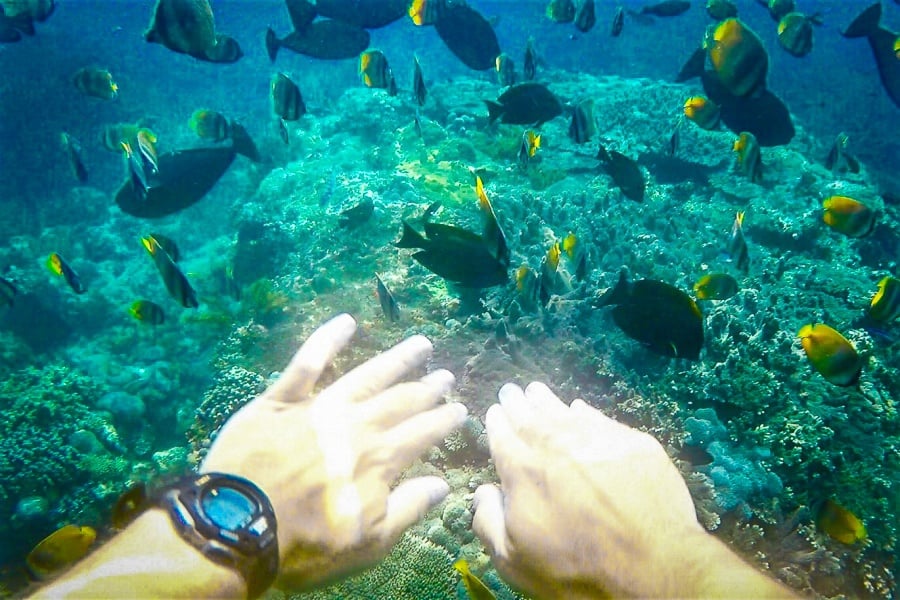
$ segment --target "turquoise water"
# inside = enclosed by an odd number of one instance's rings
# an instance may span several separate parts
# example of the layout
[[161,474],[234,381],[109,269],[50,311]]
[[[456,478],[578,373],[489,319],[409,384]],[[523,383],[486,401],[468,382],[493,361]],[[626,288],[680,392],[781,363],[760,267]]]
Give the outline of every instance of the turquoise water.
[[[468,526],[471,482],[492,480],[480,421],[503,381],[544,380],[567,401],[579,397],[660,438],[674,458],[699,446],[711,460],[680,461],[704,526],[789,585],[816,596],[889,597],[895,595],[900,432],[897,328],[891,322],[869,327],[861,318],[882,277],[897,274],[900,110],[885,92],[867,42],[839,35],[865,2],[798,2],[799,10],[824,14],[810,55],[796,59],[778,46],[774,21],[756,1],[737,0],[740,17],[759,34],[769,58],[767,87],[788,105],[796,133],[788,144],[761,148],[762,180],[751,182],[735,168],[734,133],[681,123],[675,156],[666,149],[686,98],[703,92],[699,80],[672,82],[711,22],[698,0],[684,15],[648,21],[627,16],[621,37],[608,34],[615,6],[597,2],[597,25],[587,33],[547,20],[544,3],[469,2],[491,22],[501,46],[520,70],[529,36],[539,56],[536,78],[561,100],[564,113],[541,126],[542,146],[526,168],[516,158],[525,125],[489,124],[484,102],[502,94],[494,72],[469,70],[429,27],[416,28],[407,17],[371,32],[371,45],[387,56],[400,89],[397,96],[361,85],[355,59],[322,61],[281,49],[272,65],[263,43],[267,25],[284,36],[292,27],[282,2],[213,1],[217,29],[237,38],[245,55],[234,64],[210,64],[143,41],[152,4],[68,1],[19,42],[0,45],[0,241],[0,274],[19,290],[12,307],[0,304],[0,562],[9,590],[23,583],[21,567],[31,546],[65,523],[90,525],[106,536],[109,509],[127,485],[191,467],[226,414],[260,391],[314,327],[338,312],[350,312],[361,322],[357,343],[340,365],[352,365],[412,333],[425,333],[435,342],[434,366],[452,369],[474,420],[415,468],[445,474],[455,491],[397,550],[426,564],[396,559],[329,597],[419,597],[457,587],[451,560],[462,554],[503,594]],[[212,190],[190,207],[155,220],[123,213],[114,199],[125,178],[124,159],[99,143],[105,124],[138,122],[155,132],[160,153],[215,144],[198,138],[187,125],[193,111],[211,108],[244,125],[260,150],[260,163],[238,155]],[[688,293],[706,272],[726,272],[738,279],[739,293],[728,300],[700,302],[705,338],[697,361],[660,356],[625,335],[596,299],[614,285],[623,266],[633,278],[661,281]],[[431,220],[481,232],[473,171],[481,176],[511,251],[508,282],[479,291],[460,289],[417,263],[411,250],[396,248],[403,219],[419,228],[426,206],[443,203]],[[829,324],[853,342],[864,363],[858,386],[836,387],[812,369],[796,336],[800,327],[813,321]],[[525,264],[538,273],[549,247],[575,232],[588,272],[579,282],[575,262],[563,256],[545,307],[528,300],[516,289],[515,271]],[[153,232],[178,242],[181,269],[197,292],[199,308],[185,309],[169,293],[140,239]],[[866,237],[848,238],[822,223],[822,198],[849,195],[877,209],[875,229]],[[282,142],[269,97],[269,81],[278,71],[288,74],[301,90],[309,113],[286,125],[290,144]],[[643,202],[628,200],[595,158],[599,143],[636,160],[647,182]],[[815,511],[829,498],[855,513],[866,525],[868,541],[845,545],[815,527]],[[109,101],[80,95],[71,76],[86,65],[109,69],[120,91]],[[575,144],[567,134],[572,106],[591,99],[597,132],[587,144]],[[823,163],[838,132],[845,132],[861,172],[830,172]],[[726,253],[737,211],[745,211],[744,230],[751,265],[744,275]],[[88,182],[76,180],[58,141],[64,130],[80,141]],[[79,296],[44,264],[53,251],[64,256],[88,289]],[[417,135],[412,87],[413,53],[420,61],[428,90]],[[142,297],[162,306],[167,320],[157,327],[136,321],[128,311]],[[400,303],[399,321],[387,320],[375,295],[376,271]],[[374,214],[355,228],[340,228],[341,212],[371,201]],[[883,26],[900,30],[900,5],[884,2]],[[389,588],[407,578],[433,590]]]

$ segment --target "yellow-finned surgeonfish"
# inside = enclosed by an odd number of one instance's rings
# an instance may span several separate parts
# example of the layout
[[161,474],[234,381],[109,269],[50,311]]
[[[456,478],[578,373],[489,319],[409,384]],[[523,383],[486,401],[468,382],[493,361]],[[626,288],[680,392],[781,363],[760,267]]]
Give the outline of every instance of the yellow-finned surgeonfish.
[[890,322],[896,319],[900,314],[900,280],[890,276],[885,276],[878,284],[878,288],[875,294],[872,298],[867,311],[868,316],[878,321],[885,322]]
[[765,89],[768,64],[768,55],[759,37],[745,24],[740,19],[730,18],[710,27],[705,38],[704,45],[719,81],[735,96],[750,96]]
[[819,509],[816,518],[816,525],[818,529],[834,539],[845,544],[852,544],[866,540],[867,536],[866,528],[859,518],[847,509],[828,498]]
[[55,274],[63,277],[72,290],[77,294],[82,294],[86,292],[86,288],[81,281],[79,276],[65,260],[57,253],[52,253],[49,257],[47,263],[50,270]]
[[69,524],[59,529],[49,535],[36,545],[26,557],[26,564],[29,571],[36,579],[43,580],[71,565],[85,556],[96,538],[96,531],[88,526],[81,527]]
[[152,257],[170,295],[178,301],[184,308],[195,308],[199,306],[195,291],[190,284],[185,276],[169,255],[152,235],[148,235],[141,240],[145,248]]
[[855,238],[862,237],[872,232],[876,223],[875,212],[864,204],[852,198],[844,196],[830,196],[823,201],[823,221],[833,229],[849,237]]
[[709,273],[698,280],[693,287],[697,299],[702,300],[725,300],[734,296],[739,290],[738,282],[731,275],[724,273]]
[[833,328],[821,323],[812,323],[803,326],[798,333],[803,348],[812,366],[828,381],[833,384],[846,387],[855,385],[858,381],[861,374],[863,362],[853,345],[846,338]]
[[485,585],[483,581],[470,571],[468,563],[464,558],[460,558],[452,565],[460,574],[470,600],[496,600],[495,594]]

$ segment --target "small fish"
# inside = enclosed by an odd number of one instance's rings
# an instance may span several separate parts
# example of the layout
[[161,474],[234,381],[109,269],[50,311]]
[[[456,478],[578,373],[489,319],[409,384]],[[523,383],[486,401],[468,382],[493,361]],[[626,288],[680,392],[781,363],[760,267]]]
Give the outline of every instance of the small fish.
[[17,288],[11,282],[0,276],[0,304],[5,304],[11,307],[14,306],[14,299],[18,292]]
[[749,257],[748,248],[744,236],[742,228],[742,224],[744,217],[744,211],[739,211],[736,215],[732,228],[731,235],[728,246],[727,252],[737,268],[742,272],[747,273],[749,269]]
[[525,168],[536,156],[537,151],[541,146],[541,135],[529,129],[523,132],[522,141],[520,145],[517,157],[520,164]]
[[119,153],[123,152],[121,142],[128,142],[133,148],[137,143],[137,135],[139,131],[144,131],[156,142],[156,137],[151,130],[138,124],[123,123],[107,124],[101,132],[101,142],[104,148],[110,152]]
[[607,173],[612,177],[613,181],[627,198],[639,202],[643,200],[646,187],[646,181],[644,175],[636,161],[615,150],[608,150],[601,144],[598,151],[597,158],[601,163]]
[[83,558],[87,553],[96,538],[96,531],[90,527],[81,527],[69,524],[55,531],[38,543],[26,557],[26,564],[30,574],[40,581],[46,579]]
[[418,108],[415,113],[413,123],[414,129],[418,137],[421,139],[423,138],[423,130],[421,116]]
[[231,137],[231,127],[226,117],[219,112],[207,109],[195,110],[189,121],[189,127],[201,138],[210,140],[216,142],[221,142]]
[[890,276],[885,276],[878,284],[878,288],[871,300],[866,314],[871,318],[880,322],[889,323],[895,320],[900,314],[900,280]]
[[307,110],[300,91],[296,84],[286,75],[282,73],[278,73],[274,77],[271,84],[271,95],[274,113],[279,117],[285,121],[295,121],[305,114]]
[[711,273],[702,277],[694,284],[693,289],[698,300],[725,300],[734,296],[739,290],[738,282],[732,276],[725,273]]
[[812,323],[803,326],[798,333],[803,348],[811,364],[826,380],[835,385],[846,387],[855,385],[858,381],[862,371],[863,361],[852,344],[836,330],[822,323]]
[[720,107],[705,96],[692,96],[685,101],[683,108],[683,115],[693,122],[702,129],[707,130],[715,129],[718,125],[720,117]]
[[61,135],[61,143],[66,155],[71,168],[78,181],[83,183],[88,180],[88,173],[82,159],[82,152],[80,142],[68,133],[64,132]]
[[823,200],[823,221],[833,229],[851,238],[856,238],[865,236],[872,232],[876,224],[876,213],[864,204],[852,198],[844,196],[831,196]]
[[834,172],[848,171],[855,174],[860,172],[860,165],[859,161],[848,153],[846,149],[848,144],[849,138],[847,134],[842,132],[837,135],[834,143],[825,161],[825,165],[828,170]]
[[85,293],[86,289],[77,273],[71,267],[58,253],[52,253],[49,257],[47,263],[49,269],[55,274],[63,277],[72,290],[79,295]]
[[900,36],[899,34],[896,40],[895,40],[893,48],[894,50],[895,55],[898,60],[900,60]]
[[279,118],[277,121],[279,136],[285,145],[289,145],[289,133],[284,119]]
[[752,182],[759,182],[762,178],[762,166],[760,148],[755,136],[751,133],[747,132],[741,132],[738,138],[733,144],[732,150],[737,153],[737,164],[738,170]]
[[802,57],[808,54],[813,46],[813,25],[821,25],[822,21],[819,14],[808,16],[798,12],[792,12],[787,14],[778,22],[777,35],[780,46],[794,56]]
[[375,273],[376,287],[376,293],[384,316],[391,322],[397,322],[400,317],[400,311],[399,306],[391,292],[377,273]]
[[414,0],[411,4],[408,10],[408,15],[416,26],[432,25],[436,23],[441,16],[446,3],[445,0]]
[[577,144],[582,144],[590,141],[592,135],[596,134],[596,126],[593,114],[593,100],[584,100],[574,107],[568,131],[569,137]]
[[495,595],[483,582],[483,581],[470,571],[468,563],[464,558],[460,558],[452,565],[460,574],[470,600],[497,600]]
[[534,47],[534,39],[530,36],[526,43],[526,47],[524,56],[523,71],[524,81],[531,81],[535,79],[538,59]]
[[575,27],[580,31],[585,33],[592,29],[596,22],[595,5],[594,0],[582,0],[576,11],[574,21]]
[[573,0],[550,0],[545,12],[546,16],[551,20],[557,23],[568,23],[573,21],[575,16],[575,6]]
[[737,17],[738,13],[737,6],[730,0],[708,0],[706,6],[706,10],[710,17],[716,20],[724,20],[724,19]]
[[112,510],[111,517],[111,524],[114,529],[122,530],[147,508],[152,505],[149,496],[146,484],[142,483],[138,483],[129,487],[117,500]]
[[413,86],[414,96],[418,105],[423,107],[427,96],[427,92],[422,71],[417,57],[414,57],[414,81]]
[[538,300],[538,292],[539,278],[533,269],[527,265],[521,265],[515,272],[516,291],[530,304],[535,304]]
[[175,241],[169,237],[158,233],[151,233],[150,236],[154,238],[159,246],[165,251],[174,262],[180,261],[181,257],[180,249],[178,247]]
[[757,1],[766,6],[772,19],[777,22],[781,20],[786,15],[794,11],[796,7],[794,0],[759,0]]
[[616,11],[612,23],[610,32],[612,37],[617,37],[621,34],[624,25],[624,21],[625,11],[623,7],[619,6]]
[[690,7],[690,2],[686,0],[664,0],[660,2],[642,7],[638,14],[651,15],[662,17],[666,17],[677,16],[687,11]]
[[678,118],[674,127],[667,146],[667,154],[673,157],[677,154],[680,144],[680,131],[683,118]]
[[122,141],[121,146],[125,155],[126,165],[129,178],[136,196],[142,201],[146,200],[152,186],[150,182],[148,173],[144,168],[143,160],[138,152],[135,152],[132,146],[129,142]]
[[516,84],[516,75],[514,62],[506,53],[501,53],[495,60],[495,72],[496,70],[499,86],[506,87]]
[[476,176],[476,195],[478,199],[479,206],[485,218],[485,224],[482,236],[490,251],[492,256],[501,264],[505,267],[509,265],[510,257],[510,253],[505,235],[498,221],[492,205],[485,192],[482,180],[480,176]]
[[170,295],[186,308],[195,308],[199,306],[195,291],[190,284],[185,276],[170,256],[153,236],[149,235],[141,239],[143,245],[153,259],[156,266]]
[[117,84],[113,81],[111,73],[105,69],[85,67],[77,71],[73,77],[73,81],[76,87],[84,94],[88,96],[97,97],[102,99],[111,100],[117,98],[118,88]]
[[710,464],[713,462],[714,458],[709,452],[700,446],[684,444],[677,455],[678,459],[688,462],[693,466],[701,466]]
[[144,171],[150,176],[154,176],[158,174],[159,170],[158,161],[158,156],[155,145],[156,141],[156,137],[148,130],[142,129],[137,132],[136,137],[138,154]]
[[357,205],[346,209],[340,212],[338,224],[339,228],[346,228],[353,229],[365,223],[371,218],[374,213],[374,202],[371,198],[367,197],[360,201]]
[[488,110],[489,123],[493,123],[499,119],[502,123],[526,125],[537,127],[561,114],[563,110],[560,100],[544,85],[536,82],[525,82],[508,87],[496,101],[484,100]]
[[367,87],[372,88],[390,89],[391,84],[394,79],[393,75],[387,60],[383,52],[374,49],[365,51],[360,55],[359,62],[359,74],[363,82]]
[[768,55],[758,35],[738,18],[730,18],[710,27],[704,40],[704,45],[719,81],[734,96],[751,96],[765,89],[768,66]]
[[157,304],[148,300],[136,300],[129,308],[129,312],[134,318],[143,323],[156,326],[164,323],[165,319],[165,315],[163,309]]
[[818,529],[834,539],[845,544],[853,544],[867,540],[867,533],[864,524],[850,511],[831,499],[827,499],[818,510],[815,523]]

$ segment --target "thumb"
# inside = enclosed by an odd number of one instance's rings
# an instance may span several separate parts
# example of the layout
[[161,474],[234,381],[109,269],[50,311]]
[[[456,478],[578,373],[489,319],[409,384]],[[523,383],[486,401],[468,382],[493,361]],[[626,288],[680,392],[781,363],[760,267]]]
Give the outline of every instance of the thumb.
[[474,513],[472,525],[472,529],[482,542],[493,559],[507,559],[509,555],[509,539],[507,533],[503,503],[503,494],[498,486],[491,484],[485,484],[478,487],[474,495]]

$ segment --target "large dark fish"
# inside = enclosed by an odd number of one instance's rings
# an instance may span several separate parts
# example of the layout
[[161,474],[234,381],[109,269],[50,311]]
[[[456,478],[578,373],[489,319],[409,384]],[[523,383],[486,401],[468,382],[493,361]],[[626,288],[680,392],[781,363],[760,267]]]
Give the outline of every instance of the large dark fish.
[[686,0],[665,0],[651,5],[644,6],[640,9],[639,14],[650,14],[655,16],[664,17],[677,16],[687,11],[690,7],[690,2]]
[[425,237],[420,234],[404,221],[402,238],[395,246],[403,248],[417,248],[421,250],[413,255],[414,259],[429,270],[453,283],[465,288],[483,288],[504,284],[508,279],[507,267],[492,254],[491,250],[483,237],[469,231],[453,226],[428,222],[424,223]]
[[185,150],[159,155],[159,173],[153,179],[144,199],[137,193],[131,179],[126,180],[116,195],[116,202],[123,212],[139,218],[158,218],[176,213],[196,203],[212,188],[232,163],[237,153],[234,147],[217,147]]
[[608,151],[601,144],[597,156],[607,173],[612,177],[613,181],[626,197],[635,201],[642,202],[646,186],[646,181],[643,173],[636,161],[614,150]]
[[707,70],[701,78],[706,95],[714,102],[720,106],[720,120],[734,133],[745,131],[752,133],[761,146],[770,147],[788,144],[795,134],[795,129],[788,109],[782,100],[769,90],[764,90],[757,96],[737,96],[728,91],[713,72]]
[[890,31],[880,25],[882,10],[882,5],[879,1],[863,11],[842,33],[843,37],[852,38],[865,37],[868,41],[873,52],[882,84],[890,97],[896,105],[900,107],[900,59],[898,59],[894,49],[898,34]]
[[301,32],[295,31],[279,40],[272,29],[267,30],[265,41],[266,48],[270,60],[274,62],[279,49],[283,47],[300,54],[320,59],[335,60],[355,58],[369,46],[370,36],[366,30],[354,25],[330,19],[325,19],[314,22]]
[[318,14],[316,4],[307,0],[286,0],[286,5],[292,25],[295,31],[302,32],[311,24]]
[[438,34],[450,50],[468,67],[475,70],[485,70],[494,68],[496,59],[501,53],[498,40],[490,22],[479,13],[465,4],[453,4],[445,7],[435,25]]
[[315,6],[319,15],[352,24],[362,28],[371,29],[383,27],[406,16],[409,5],[409,0],[316,0]]
[[620,274],[618,284],[598,300],[597,307],[613,305],[612,315],[614,322],[625,334],[646,346],[650,350],[664,356],[698,360],[704,339],[702,314],[692,298],[680,290],[664,282],[649,280],[629,282],[624,269]]
[[485,101],[489,112],[489,120],[491,124],[499,118],[503,123],[538,126],[562,114],[562,105],[557,97],[543,84],[532,82],[527,82],[511,86],[495,101]]

